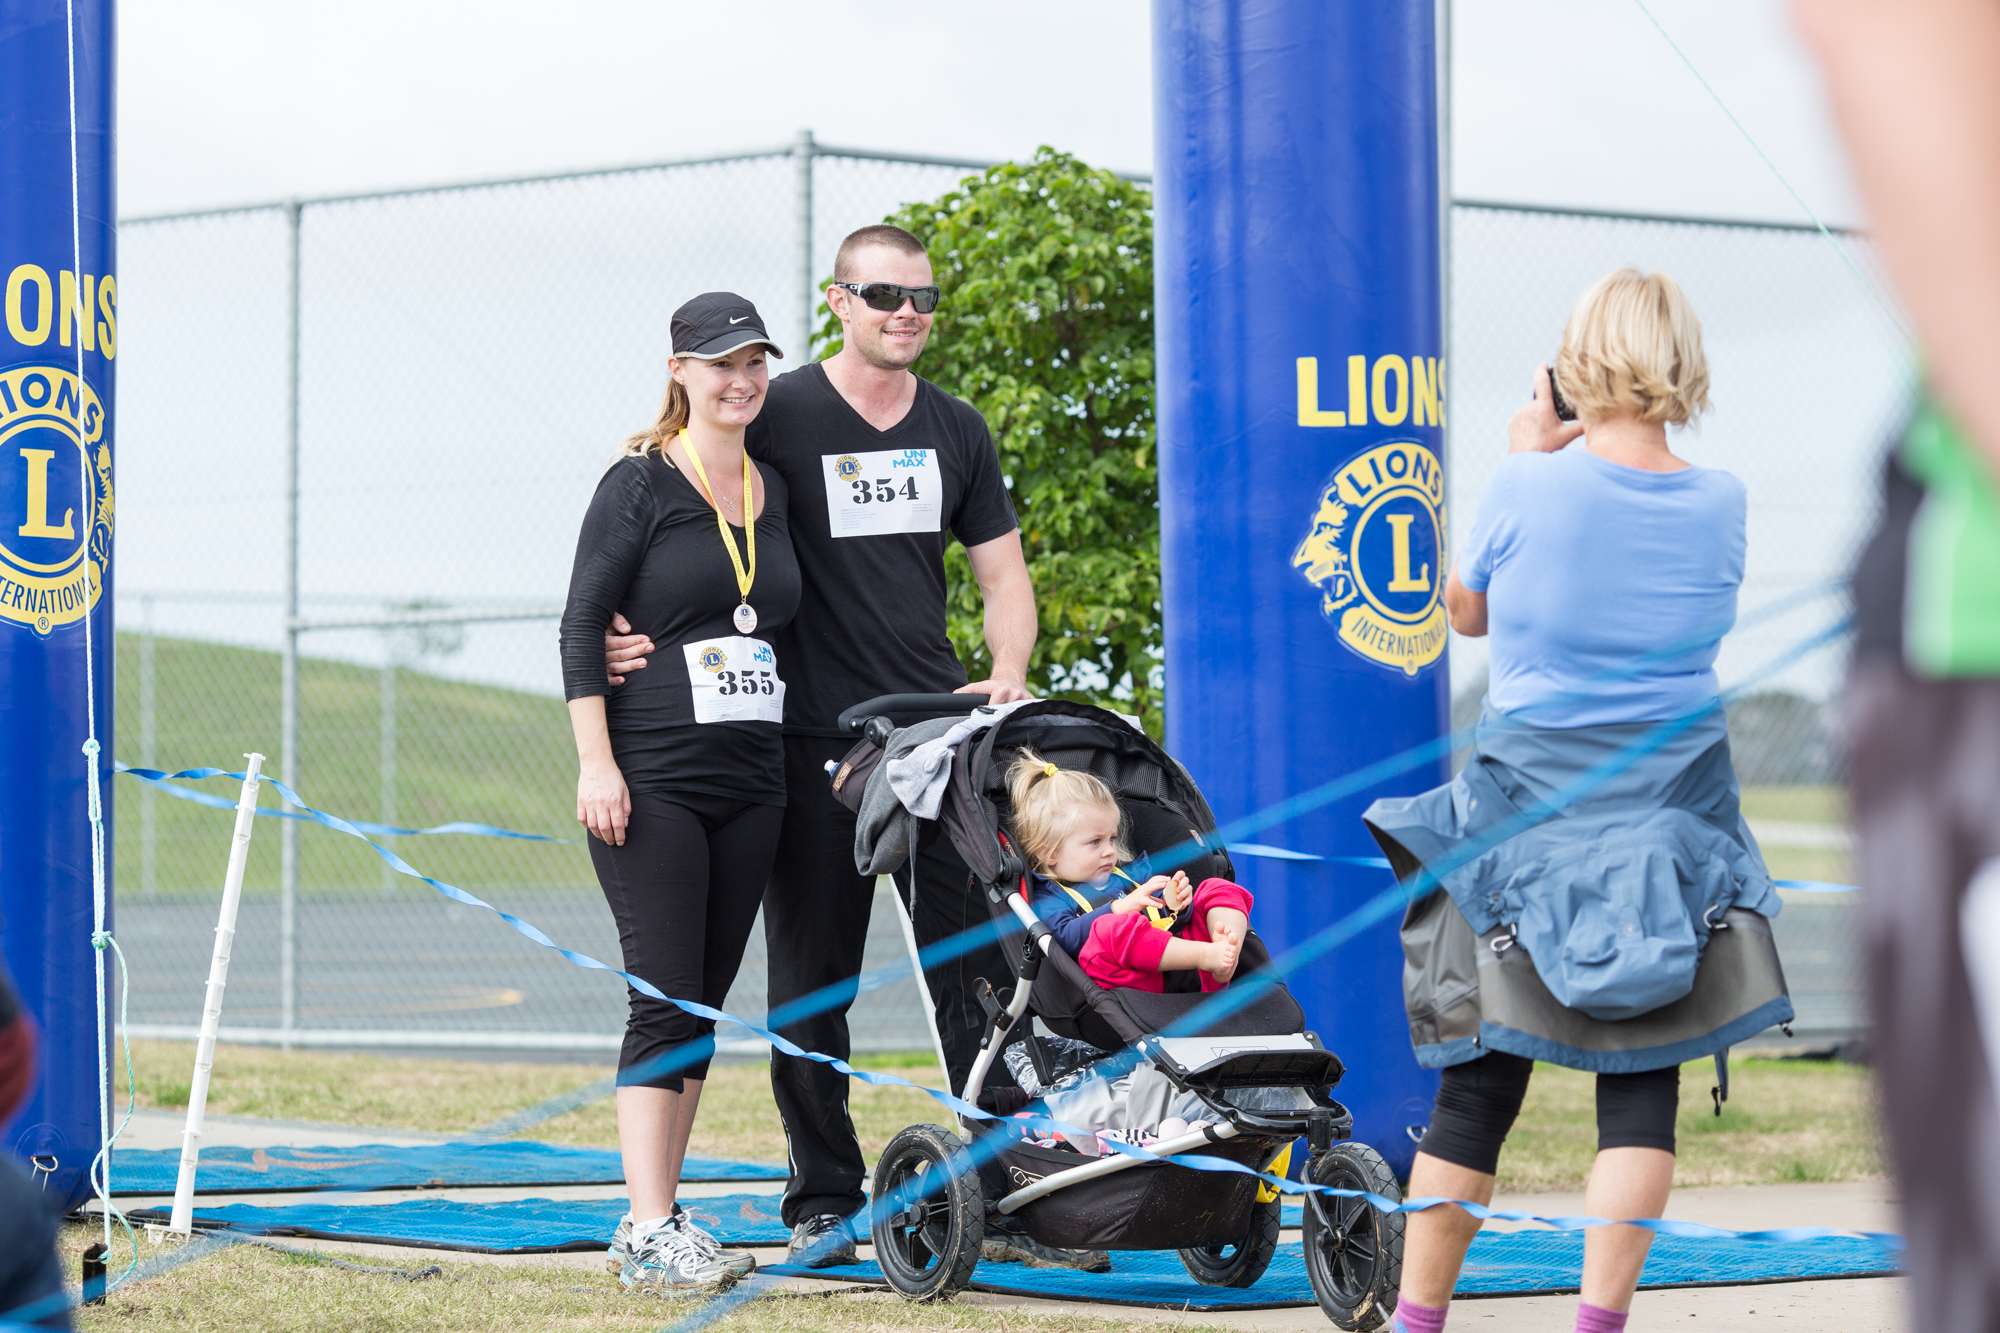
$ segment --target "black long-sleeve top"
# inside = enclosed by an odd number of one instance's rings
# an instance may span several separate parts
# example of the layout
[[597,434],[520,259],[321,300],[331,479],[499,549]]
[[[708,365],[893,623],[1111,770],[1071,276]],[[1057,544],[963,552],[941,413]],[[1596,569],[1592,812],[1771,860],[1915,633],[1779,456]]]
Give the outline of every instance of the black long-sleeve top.
[[[696,722],[686,647],[738,635],[731,618],[742,597],[711,506],[693,479],[657,453],[619,459],[602,477],[582,523],[559,639],[567,700],[603,694],[613,754],[631,791],[718,793],[773,805],[785,804],[781,725],[762,721]],[[773,470],[758,463],[766,499],[756,523],[757,571],[749,599],[759,618],[751,637],[770,642],[798,611],[801,576],[789,534],[787,485]],[[616,611],[656,645],[645,666],[614,687],[606,679],[603,634]],[[747,558],[744,529],[731,525],[740,558]],[[788,664],[776,662],[780,680]]]

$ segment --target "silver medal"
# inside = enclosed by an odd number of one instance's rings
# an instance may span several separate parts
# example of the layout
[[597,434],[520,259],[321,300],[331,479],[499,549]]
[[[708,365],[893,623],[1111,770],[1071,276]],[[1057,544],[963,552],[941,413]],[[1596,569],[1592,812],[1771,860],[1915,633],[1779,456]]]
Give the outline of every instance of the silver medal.
[[739,604],[733,614],[734,624],[740,634],[747,635],[754,631],[758,622],[758,616],[754,609],[746,601]]

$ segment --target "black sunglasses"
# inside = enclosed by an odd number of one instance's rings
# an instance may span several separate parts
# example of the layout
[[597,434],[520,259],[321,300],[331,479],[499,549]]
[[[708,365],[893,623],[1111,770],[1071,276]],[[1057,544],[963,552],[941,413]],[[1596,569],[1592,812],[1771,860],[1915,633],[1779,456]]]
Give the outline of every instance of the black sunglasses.
[[906,299],[910,301],[917,314],[930,314],[937,308],[941,294],[938,286],[910,287],[883,282],[850,283],[836,282],[831,285],[845,289],[860,297],[871,309],[887,312],[899,311]]

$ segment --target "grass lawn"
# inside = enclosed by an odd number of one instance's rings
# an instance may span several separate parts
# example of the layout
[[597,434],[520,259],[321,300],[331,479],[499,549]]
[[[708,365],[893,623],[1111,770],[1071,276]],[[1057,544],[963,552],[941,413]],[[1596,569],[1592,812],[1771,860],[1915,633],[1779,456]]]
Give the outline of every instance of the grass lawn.
[[1842,787],[1830,785],[1746,785],[1741,792],[1742,813],[1749,819],[1845,826],[1848,820],[1847,795]]
[[[299,1051],[288,1054],[266,1047],[218,1046],[207,1108],[213,1113],[448,1133],[470,1131],[509,1114],[610,1076],[611,1067],[556,1063],[507,1063]],[[784,1162],[786,1150],[770,1091],[767,1063],[712,1065],[690,1150],[695,1155]],[[937,1103],[915,1090],[874,1087],[854,1081],[849,1108],[870,1161],[895,1133],[911,1123],[940,1121],[945,1117]],[[193,1060],[193,1043],[133,1041],[133,1060],[140,1107],[172,1109],[185,1107]],[[520,1136],[558,1143],[616,1148],[615,1114],[608,1096],[546,1121]],[[893,1072],[916,1083],[942,1084],[934,1058],[927,1054],[857,1056],[857,1066]]]
[[[1709,1093],[1714,1084],[1712,1060],[1693,1062],[1682,1068],[1675,1183],[1680,1186],[1744,1185],[1873,1179],[1884,1173],[1870,1074],[1866,1069],[1826,1061],[1746,1059],[1731,1062],[1731,1096],[1718,1119]],[[1595,1150],[1594,1077],[1577,1071],[1538,1063],[1520,1117],[1501,1156],[1498,1190],[1518,1192],[1582,1190]]]
[[[469,1130],[607,1076],[609,1068],[547,1063],[500,1063],[220,1047],[208,1107],[216,1113],[451,1133]],[[1712,1114],[1713,1063],[1693,1062],[1682,1070],[1678,1184],[1727,1185],[1867,1179],[1883,1173],[1867,1070],[1828,1062],[1748,1059],[1732,1064],[1732,1096],[1719,1119]],[[1502,1192],[1581,1190],[1594,1150],[1594,1080],[1576,1071],[1541,1064],[1501,1162]],[[763,1062],[713,1066],[690,1148],[697,1155],[783,1162],[786,1153]],[[849,1108],[869,1160],[908,1123],[944,1121],[938,1104],[915,1090],[873,1087],[854,1081]],[[140,1105],[157,1108],[184,1107],[192,1058],[191,1043],[133,1042]],[[615,1116],[605,1097],[545,1122],[522,1136],[560,1143],[616,1147]],[[863,1067],[886,1070],[919,1083],[938,1083],[936,1064],[927,1054],[862,1056]]]
[[[448,1254],[413,1253],[404,1268],[414,1270],[435,1263],[443,1272],[417,1282],[341,1268],[321,1258],[249,1246],[234,1246],[110,1293],[104,1306],[80,1309],[76,1326],[83,1331],[193,1329],[211,1333],[482,1333],[495,1330],[651,1332],[674,1325],[694,1311],[691,1305],[623,1294],[604,1271],[537,1263],[501,1267],[454,1262]],[[826,1294],[771,1296],[748,1303],[708,1327],[725,1332],[819,1330],[841,1333],[920,1329],[946,1333],[1032,1329],[1055,1333],[1166,1333],[1215,1327],[1163,1312],[1135,1311],[1114,1320],[1058,1313],[1044,1315],[976,1305],[911,1306],[892,1294],[865,1293],[830,1282]],[[61,1243],[73,1281],[77,1276],[77,1254],[100,1233],[74,1224],[65,1228]],[[114,1250],[113,1277],[130,1261],[128,1248]],[[141,1241],[142,1263],[161,1255]]]

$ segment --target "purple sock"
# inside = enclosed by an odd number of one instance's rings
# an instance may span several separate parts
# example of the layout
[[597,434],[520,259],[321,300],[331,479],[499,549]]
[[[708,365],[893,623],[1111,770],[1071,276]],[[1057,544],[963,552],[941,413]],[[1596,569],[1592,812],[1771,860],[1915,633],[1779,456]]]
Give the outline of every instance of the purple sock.
[[1576,1333],[1623,1333],[1629,1316],[1628,1311],[1617,1311],[1580,1301],[1575,1326]]
[[1430,1307],[1418,1304],[1405,1298],[1399,1298],[1390,1333],[1442,1333],[1449,1307]]

